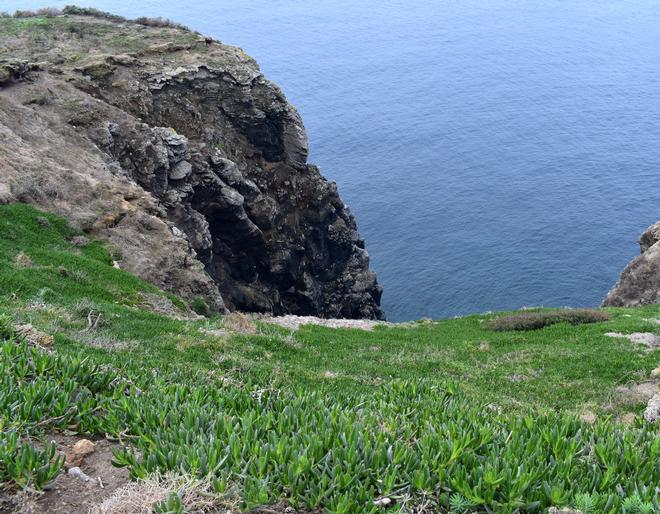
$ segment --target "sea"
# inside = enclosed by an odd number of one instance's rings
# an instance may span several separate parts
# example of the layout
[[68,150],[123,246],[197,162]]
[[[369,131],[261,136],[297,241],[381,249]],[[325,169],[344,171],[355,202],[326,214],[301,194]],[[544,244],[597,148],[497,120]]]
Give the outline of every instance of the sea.
[[[384,290],[383,307],[391,321],[459,316],[470,313],[538,306],[598,306],[626,264],[638,253],[637,236],[660,216],[660,4],[655,0],[252,0],[236,1],[214,0],[75,0],[77,5],[94,7],[129,17],[146,16],[169,18],[244,50],[258,61],[266,77],[277,83],[301,113],[309,135],[311,160],[334,182],[356,218]],[[67,5],[74,0],[0,0],[0,11]]]

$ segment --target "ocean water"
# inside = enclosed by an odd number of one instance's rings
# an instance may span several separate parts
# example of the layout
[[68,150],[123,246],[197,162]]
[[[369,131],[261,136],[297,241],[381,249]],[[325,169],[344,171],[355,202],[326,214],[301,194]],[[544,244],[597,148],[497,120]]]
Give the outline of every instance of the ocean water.
[[[279,84],[302,115],[310,137],[311,158],[338,187],[356,217],[384,289],[383,304],[388,318],[394,321],[534,306],[598,306],[626,263],[638,253],[636,235],[660,217],[660,4],[653,0],[386,0],[382,2],[347,0],[250,0],[245,2],[161,0],[76,0],[75,4],[95,7],[131,17],[142,15],[168,17],[245,50],[257,59],[267,77]],[[71,0],[30,1],[0,0],[0,11],[68,4]]]

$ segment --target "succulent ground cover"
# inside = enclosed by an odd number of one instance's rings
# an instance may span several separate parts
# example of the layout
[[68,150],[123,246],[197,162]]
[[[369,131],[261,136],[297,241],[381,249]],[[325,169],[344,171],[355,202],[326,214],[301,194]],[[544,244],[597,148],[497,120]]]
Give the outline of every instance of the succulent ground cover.
[[[621,386],[647,381],[660,360],[659,352],[607,334],[657,331],[658,307],[607,310],[610,320],[580,325],[561,323],[530,331],[492,331],[487,323],[501,315],[486,314],[457,319],[378,327],[373,332],[306,326],[294,333],[251,317],[199,318],[182,302],[112,266],[112,250],[84,238],[60,219],[20,204],[0,208],[0,495],[42,488],[62,471],[63,461],[48,442],[48,434],[60,432],[116,440],[113,464],[126,467],[137,482],[168,472],[204,482],[213,505],[236,512],[285,503],[299,511],[356,512],[546,512],[550,506],[577,506],[584,512],[657,512],[660,477],[660,428],[641,419],[644,400],[621,394]],[[159,512],[186,512],[186,503],[176,492],[152,507]],[[171,303],[175,317],[154,312],[154,297]],[[16,328],[28,325],[55,338],[35,340]],[[588,422],[581,419],[586,409],[594,416]]]

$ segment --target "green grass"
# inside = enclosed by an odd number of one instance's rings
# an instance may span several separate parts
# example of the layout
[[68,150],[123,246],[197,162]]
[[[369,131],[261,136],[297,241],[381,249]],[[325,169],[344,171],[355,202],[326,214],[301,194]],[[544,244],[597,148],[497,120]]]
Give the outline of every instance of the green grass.
[[[81,245],[78,233],[58,218],[18,204],[0,207],[0,367],[0,484],[7,488],[44,486],[61,467],[49,446],[33,446],[30,441],[58,429],[120,438],[127,447],[115,454],[115,464],[128,467],[134,479],[167,469],[211,478],[219,503],[240,504],[245,509],[286,500],[295,507],[321,508],[328,512],[379,512],[387,509],[372,503],[383,496],[392,500],[389,512],[407,512],[427,502],[435,512],[540,512],[552,505],[581,505],[599,512],[630,512],[659,507],[656,486],[660,481],[660,431],[638,417],[630,427],[616,422],[623,413],[640,413],[644,404],[615,391],[618,386],[644,381],[660,361],[660,351],[651,352],[604,333],[656,332],[660,308],[606,309],[611,320],[586,325],[556,324],[532,331],[495,331],[487,329],[495,314],[377,328],[374,332],[307,326],[295,333],[257,320],[257,334],[232,333],[221,319],[175,320],[147,310],[144,295],[166,295],[184,310],[186,304],[112,265],[109,250],[96,241]],[[11,327],[27,323],[56,336],[54,354],[22,344]],[[594,425],[578,420],[584,410],[598,415]],[[100,316],[98,324],[91,329],[87,318]]]

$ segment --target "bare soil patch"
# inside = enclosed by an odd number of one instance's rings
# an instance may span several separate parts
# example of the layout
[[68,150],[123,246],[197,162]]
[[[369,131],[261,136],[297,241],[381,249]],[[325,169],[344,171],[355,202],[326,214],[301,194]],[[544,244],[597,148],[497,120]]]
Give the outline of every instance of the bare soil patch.
[[[58,514],[88,514],[91,508],[112,495],[116,490],[129,482],[129,475],[127,469],[111,466],[112,448],[120,448],[119,444],[103,439],[95,440],[95,450],[86,456],[79,468],[92,479],[86,482],[63,471],[51,485],[48,491],[46,491],[33,502],[31,509],[23,512]],[[51,437],[57,444],[57,448],[60,453],[67,455],[71,453],[74,446],[81,438],[56,434]]]

